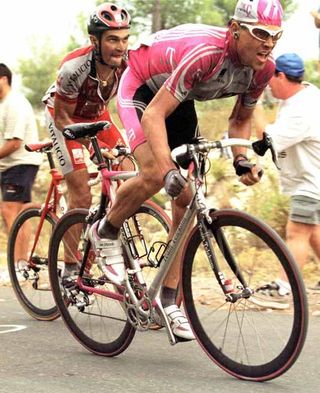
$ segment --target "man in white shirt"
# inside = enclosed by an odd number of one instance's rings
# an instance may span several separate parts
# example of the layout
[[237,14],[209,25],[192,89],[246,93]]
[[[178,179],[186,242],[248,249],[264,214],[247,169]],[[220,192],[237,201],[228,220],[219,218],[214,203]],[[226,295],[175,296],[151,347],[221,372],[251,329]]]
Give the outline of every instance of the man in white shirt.
[[0,62],[0,181],[2,198],[1,209],[1,213],[8,233],[16,216],[23,208],[25,203],[31,202],[31,189],[41,161],[40,155],[36,153],[29,153],[24,149],[24,145],[38,140],[38,134],[37,127],[33,111],[31,105],[28,101],[22,94],[12,91],[11,85],[12,79],[12,74],[9,68],[4,64]]
[[[302,269],[307,259],[310,245],[320,260],[320,129],[318,109],[320,100],[320,90],[315,86],[303,81],[304,67],[302,59],[296,53],[286,53],[276,58],[276,68],[275,73],[269,83],[273,96],[281,101],[275,123],[265,126],[266,132],[272,136],[279,155],[279,160],[281,168],[280,177],[282,191],[291,196],[290,213],[286,228],[286,239],[288,247]],[[263,292],[271,296],[284,296],[290,292],[289,284],[283,280],[285,276],[268,285],[264,286]]]

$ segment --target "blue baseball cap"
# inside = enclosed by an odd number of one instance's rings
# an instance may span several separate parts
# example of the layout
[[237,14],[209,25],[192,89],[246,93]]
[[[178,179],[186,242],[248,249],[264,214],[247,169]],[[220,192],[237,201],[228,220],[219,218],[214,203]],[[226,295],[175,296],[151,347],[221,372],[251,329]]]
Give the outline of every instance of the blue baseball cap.
[[280,56],[276,59],[276,71],[281,72],[282,72],[286,75],[294,77],[299,77],[303,76],[304,72],[304,65],[303,61],[300,56],[294,53],[287,53]]

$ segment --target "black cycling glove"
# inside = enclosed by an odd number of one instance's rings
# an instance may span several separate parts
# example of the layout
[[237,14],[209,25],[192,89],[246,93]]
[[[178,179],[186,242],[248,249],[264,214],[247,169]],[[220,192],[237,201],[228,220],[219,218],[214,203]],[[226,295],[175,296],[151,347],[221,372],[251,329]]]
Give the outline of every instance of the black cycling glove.
[[[233,165],[234,167],[237,175],[240,176],[249,172],[251,172],[251,170],[256,164],[251,163],[248,159],[244,154],[239,154],[234,158]],[[263,170],[262,169],[258,172],[258,176],[261,178],[263,174]]]

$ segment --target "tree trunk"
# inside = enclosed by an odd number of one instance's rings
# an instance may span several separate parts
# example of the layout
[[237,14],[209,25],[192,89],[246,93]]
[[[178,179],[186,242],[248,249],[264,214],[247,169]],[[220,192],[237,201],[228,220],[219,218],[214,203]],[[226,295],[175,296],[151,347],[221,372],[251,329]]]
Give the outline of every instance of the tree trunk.
[[152,12],[152,33],[161,30],[161,9],[160,0],[154,0],[154,4]]

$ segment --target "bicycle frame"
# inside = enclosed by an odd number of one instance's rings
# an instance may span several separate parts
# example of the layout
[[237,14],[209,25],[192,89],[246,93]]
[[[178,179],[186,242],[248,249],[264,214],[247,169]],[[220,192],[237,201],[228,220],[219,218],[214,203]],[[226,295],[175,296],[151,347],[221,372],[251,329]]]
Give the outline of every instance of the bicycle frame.
[[[145,285],[141,267],[139,261],[130,257],[131,268],[127,272],[126,281],[124,285],[129,295],[132,302],[139,310],[139,312],[144,313],[143,307],[146,296],[152,304],[162,310],[161,303],[157,301],[159,289],[173,262],[179,249],[183,246],[186,236],[194,225],[194,218],[197,217],[197,221],[205,247],[206,252],[210,254],[210,260],[214,261],[212,268],[224,293],[228,296],[224,286],[224,278],[223,273],[219,271],[213,251],[209,245],[208,237],[210,236],[206,224],[211,224],[210,210],[207,206],[206,199],[201,187],[203,183],[201,175],[200,163],[195,159],[189,164],[188,173],[189,184],[192,195],[190,204],[187,206],[186,211],[173,237],[167,246],[162,256],[159,269],[151,284],[147,289],[141,300],[137,298],[129,282],[129,276],[135,274],[139,284]],[[102,176],[102,186],[101,205],[105,205],[105,201],[108,197],[111,201],[113,200],[112,181],[128,179],[135,176],[139,173],[135,171],[112,171],[107,168],[105,164],[101,164],[100,168]],[[77,282],[79,289],[92,293],[95,293],[123,302],[125,296],[121,293],[104,289],[90,287],[84,284],[81,278],[85,268],[85,264],[83,264]],[[236,138],[227,140],[229,146],[237,145],[252,148],[252,142]],[[132,255],[126,234],[126,222],[122,226],[121,234],[122,240],[128,255]],[[247,285],[241,275],[239,278],[245,289],[243,297],[250,295],[250,289],[248,293]],[[168,333],[171,344],[177,342],[169,329]],[[89,245],[87,244],[83,260],[85,261],[89,251]],[[222,237],[221,243],[221,250],[226,244]],[[220,148],[220,144],[217,143],[214,147],[212,144],[211,148]],[[88,239],[88,229],[85,235],[85,239]],[[164,319],[166,319],[166,313],[162,312]],[[103,213],[100,205],[99,214]],[[234,301],[230,296],[229,301]],[[94,219],[99,219],[96,215]]]
[[[61,188],[61,182],[65,177],[60,173],[56,167],[53,159],[51,150],[52,146],[52,142],[39,142],[34,144],[30,144],[25,146],[26,150],[30,151],[34,151],[42,153],[46,153],[49,163],[51,180],[48,191],[46,195],[45,202],[42,204],[40,209],[41,213],[39,224],[35,233],[32,248],[30,252],[29,261],[30,265],[34,267],[36,266],[32,260],[33,254],[37,244],[43,225],[46,215],[50,213],[57,217],[57,209],[60,201],[63,196],[63,192]],[[62,215],[65,212],[62,211]],[[62,204],[61,206],[61,211],[62,209]]]

